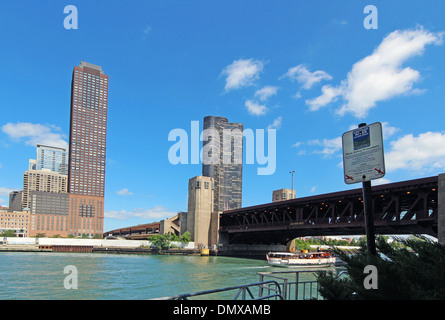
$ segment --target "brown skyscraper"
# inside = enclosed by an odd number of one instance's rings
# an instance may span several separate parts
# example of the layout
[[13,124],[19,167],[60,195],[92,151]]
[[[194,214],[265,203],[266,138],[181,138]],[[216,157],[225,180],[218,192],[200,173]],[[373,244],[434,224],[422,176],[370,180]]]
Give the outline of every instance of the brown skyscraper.
[[69,214],[69,233],[78,236],[82,234],[97,235],[102,235],[103,231],[106,145],[108,95],[108,76],[103,73],[101,67],[82,61],[79,67],[74,67],[72,79],[70,126],[69,157],[68,170]]

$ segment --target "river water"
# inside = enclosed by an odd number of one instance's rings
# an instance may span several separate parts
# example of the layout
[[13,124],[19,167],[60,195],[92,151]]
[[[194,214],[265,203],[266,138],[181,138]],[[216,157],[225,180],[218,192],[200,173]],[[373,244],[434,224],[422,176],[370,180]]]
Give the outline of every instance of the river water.
[[[259,282],[258,272],[277,271],[283,271],[282,268],[268,266],[267,261],[217,256],[134,255],[81,253],[49,253],[1,252],[0,257],[0,299],[25,299],[29,300],[40,299],[55,299],[59,300],[72,299],[121,299],[142,300],[221,288]],[[74,266],[77,270],[77,289],[66,289],[64,283],[73,284],[71,277],[75,274],[64,270],[68,266]]]

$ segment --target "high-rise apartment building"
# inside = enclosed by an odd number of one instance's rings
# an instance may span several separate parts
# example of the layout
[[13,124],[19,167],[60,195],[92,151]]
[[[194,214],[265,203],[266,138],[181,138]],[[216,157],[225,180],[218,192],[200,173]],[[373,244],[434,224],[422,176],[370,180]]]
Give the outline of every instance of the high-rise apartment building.
[[54,172],[57,172],[61,174],[67,175],[67,168],[66,149],[62,148],[37,144],[36,170],[48,169]]
[[103,234],[103,228],[106,144],[108,97],[108,75],[104,74],[101,67],[82,61],[79,66],[74,67],[72,78],[69,152],[68,175],[69,211],[69,233],[74,235],[87,234]]
[[210,135],[207,140],[203,142],[203,150],[212,145],[215,146],[210,152],[218,152],[215,158],[217,162],[207,163],[203,162],[203,166],[202,170],[203,176],[212,177],[214,180],[214,211],[219,212],[232,209],[240,208],[242,205],[242,172],[243,150],[243,125],[240,123],[229,123],[227,119],[223,117],[208,116],[204,118],[203,130],[209,129]]
[[57,172],[54,172],[49,169],[35,170],[31,169],[34,166],[35,160],[31,159],[30,162],[30,170],[25,171],[23,178],[23,186],[22,199],[21,203],[23,209],[27,208],[31,208],[31,200],[30,193],[33,191],[40,191],[52,193],[67,193],[67,175],[64,175]]
[[[24,173],[23,180],[23,191],[15,191],[10,194],[10,212],[18,212],[18,207],[29,215],[25,228],[26,235],[33,236],[39,233],[51,236],[58,234],[61,236],[69,236],[66,227],[66,222],[62,227],[58,220],[67,221],[68,213],[68,205],[62,208],[59,203],[59,199],[68,199],[68,176],[60,172],[66,172],[65,161],[65,149],[41,145],[37,145],[37,159],[29,159],[29,169]],[[42,221],[49,222],[45,224],[41,223]]]

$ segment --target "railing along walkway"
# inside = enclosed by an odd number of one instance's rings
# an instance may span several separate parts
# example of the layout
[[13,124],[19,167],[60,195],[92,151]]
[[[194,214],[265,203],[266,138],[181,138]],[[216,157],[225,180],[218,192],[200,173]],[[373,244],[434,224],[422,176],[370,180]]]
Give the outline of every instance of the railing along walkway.
[[[152,300],[188,300],[195,297],[206,296],[219,293],[237,290],[232,300],[268,300],[272,299],[277,300],[283,300],[283,297],[281,287],[279,283],[273,280],[263,281],[246,285],[235,286],[218,289],[202,291],[198,292],[165,297],[157,298]],[[268,294],[264,297],[263,292],[267,290]],[[255,291],[258,291],[257,296],[255,296]]]
[[[314,270],[293,270],[290,271],[258,272],[259,278],[259,282],[246,285],[235,286],[217,289],[157,298],[152,300],[188,300],[189,298],[204,299],[211,299],[209,296],[213,294],[213,299],[227,300],[227,294],[222,297],[216,295],[219,294],[237,290],[232,299],[237,300],[324,300],[319,291],[319,286],[315,274],[318,272]],[[336,275],[339,277],[347,274],[346,271],[341,271]]]
[[[319,300],[324,298],[319,293],[319,286],[315,276],[316,271],[308,270],[294,270],[292,271],[261,272],[258,272],[260,282],[264,281],[268,278],[272,278],[280,283],[282,292],[283,300],[309,300],[314,299]],[[264,294],[260,291],[260,295]]]

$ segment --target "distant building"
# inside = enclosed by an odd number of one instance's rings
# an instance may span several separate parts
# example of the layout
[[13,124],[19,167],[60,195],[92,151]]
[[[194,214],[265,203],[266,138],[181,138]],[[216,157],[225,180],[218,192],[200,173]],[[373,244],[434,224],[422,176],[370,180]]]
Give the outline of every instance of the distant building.
[[69,195],[66,193],[57,193],[37,191],[30,191],[31,204],[30,209],[31,214],[30,219],[30,236],[35,236],[40,233],[44,233],[47,237],[58,235],[62,237],[66,237],[69,235],[68,230]]
[[292,199],[296,198],[295,197],[295,190],[287,189],[278,189],[280,190],[275,190],[273,191],[272,200],[274,202]]
[[28,171],[29,170],[37,170],[37,160],[35,159],[29,159]]
[[38,143],[37,146],[36,170],[48,169],[53,172],[57,172],[64,175],[68,175],[67,168],[67,162],[66,149],[57,147],[43,145]]
[[179,213],[171,217],[160,221],[160,226],[159,233],[162,235],[170,234],[174,234],[178,236],[178,238],[181,234],[181,225],[182,221],[180,219],[181,215]]
[[[44,169],[40,170],[27,170],[24,174],[23,181],[22,204],[22,209],[30,208],[31,204],[30,192],[35,191],[40,191],[58,193],[67,193],[67,185],[68,179],[67,175],[63,175],[57,172],[53,172],[49,169]],[[32,167],[33,161],[30,161],[30,167]]]
[[[68,236],[66,229],[68,210],[67,200],[68,198],[68,175],[60,173],[66,169],[63,163],[65,160],[64,149],[41,145],[37,145],[37,159],[30,159],[28,169],[24,174],[23,181],[23,191],[15,191],[10,194],[10,211],[16,211],[19,206],[21,211],[25,211],[29,215],[27,230],[27,235],[31,236],[35,236],[40,233],[50,236],[58,234],[61,236]],[[60,199],[64,199],[64,204],[62,207]]]
[[22,191],[12,191],[9,196],[9,212],[20,211],[22,211]]
[[216,244],[216,237],[217,227],[215,228],[218,222],[218,213],[214,211],[214,200],[213,177],[197,176],[189,180],[188,195],[187,231],[190,232],[191,240],[195,242],[195,247],[208,247],[213,244]]
[[[202,175],[213,178],[214,184],[214,207],[213,211],[218,212],[226,210],[236,209],[242,207],[242,190],[243,134],[243,125],[240,123],[229,123],[227,119],[223,117],[205,116],[203,127],[204,131],[209,129],[214,131],[216,137],[211,136],[203,142],[203,150],[206,148],[211,148],[211,152],[220,151],[216,157],[218,161],[216,163],[206,164],[203,160]],[[226,140],[226,145],[223,144]]]
[[7,231],[13,231],[17,237],[29,237],[29,226],[30,214],[28,210],[10,212],[7,210],[0,209],[0,233]]

